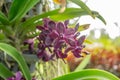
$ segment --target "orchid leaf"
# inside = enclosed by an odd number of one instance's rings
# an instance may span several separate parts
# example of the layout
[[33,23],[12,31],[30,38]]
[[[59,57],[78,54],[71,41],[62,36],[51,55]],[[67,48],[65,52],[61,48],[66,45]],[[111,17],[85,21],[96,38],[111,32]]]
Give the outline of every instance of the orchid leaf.
[[[66,20],[71,19],[82,16],[89,15],[89,13],[84,10],[80,8],[67,8],[63,13],[59,13],[59,9],[47,12],[33,17],[29,19],[23,23],[21,25],[20,31],[24,31],[22,30],[26,31],[24,33],[25,35],[27,31],[28,33],[28,30],[30,31],[36,28],[34,27],[39,24],[37,23],[41,23],[41,19],[45,18],[46,17],[50,17],[52,20],[57,21],[62,21]],[[102,19],[100,18],[103,22],[104,23],[106,23],[103,17]],[[101,15],[98,16],[97,14],[96,17],[98,17]],[[29,29],[28,28],[29,26]]]
[[17,12],[21,11],[19,10],[24,8],[26,3],[27,3],[28,0],[21,0],[23,1],[19,0],[13,0],[13,1],[8,14],[9,20],[11,20],[15,17],[17,16],[15,15],[20,14]]
[[105,20],[98,12],[94,11],[92,11],[93,15],[99,19],[106,25],[107,24]]
[[92,12],[86,4],[80,0],[68,0],[71,1],[79,6],[87,12],[90,14],[88,15],[91,15],[94,19],[94,14],[93,16]]
[[33,8],[33,6],[40,0],[21,0],[23,1],[19,0],[14,0],[12,5],[11,6],[9,13],[9,20],[12,22],[19,20],[32,8]]
[[78,17],[85,15],[90,15],[86,12],[84,12],[86,11],[80,8],[67,8],[63,13],[59,13],[59,9],[47,12],[33,17],[29,19],[21,25],[24,26],[22,27],[28,26],[32,24],[34,24],[38,22],[39,22],[40,19],[50,16],[51,19],[58,21],[70,19]]
[[6,16],[0,11],[0,22],[3,24],[8,24],[9,22]]
[[87,15],[85,14],[89,15],[86,11],[80,8],[68,8],[62,13],[55,14],[49,17],[54,20],[59,21],[70,19],[71,19],[82,16]]
[[0,64],[0,76],[4,79],[8,78],[14,75],[13,74],[13,73],[1,63]]
[[89,62],[91,57],[91,55],[87,55],[87,57],[86,55],[82,61],[74,71],[76,72],[81,70],[84,69]]
[[31,80],[31,78],[29,70],[25,61],[21,53],[20,53],[13,47],[9,45],[4,43],[0,43],[0,49],[5,52],[10,56],[16,61],[17,61],[26,79],[27,80]]
[[95,69],[86,69],[82,70],[78,72],[72,72],[69,74],[64,75],[53,79],[54,80],[70,80],[68,79],[73,80],[120,80],[120,79],[111,73],[103,70]]

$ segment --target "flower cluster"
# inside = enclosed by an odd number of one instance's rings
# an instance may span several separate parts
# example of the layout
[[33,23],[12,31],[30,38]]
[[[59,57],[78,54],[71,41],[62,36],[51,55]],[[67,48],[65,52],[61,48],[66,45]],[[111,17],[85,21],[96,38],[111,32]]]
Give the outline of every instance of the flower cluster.
[[54,59],[54,57],[58,58],[62,58],[62,59],[67,57],[68,54],[67,54],[70,50],[74,55],[74,56],[79,58],[79,57],[83,56],[80,54],[82,50],[84,47],[84,45],[82,45],[85,39],[85,36],[81,36],[80,38],[76,38],[78,37],[80,33],[78,32],[77,31],[77,30],[79,26],[79,24],[76,25],[75,28],[68,28],[68,24],[69,22],[68,20],[63,23],[61,22],[55,22],[47,18],[46,18],[43,20],[44,24],[43,26],[37,26],[37,29],[41,31],[41,32],[37,38],[39,41],[38,45],[38,49],[37,54],[40,59],[41,57],[43,61],[48,61],[52,59]]
[[[56,58],[62,58],[62,59],[67,57],[68,56],[68,52],[71,51],[75,57],[80,58],[78,57],[82,57],[81,53],[83,48],[86,46],[83,45],[84,39],[85,41],[85,37],[84,35],[80,37],[79,38],[80,33],[78,32],[77,32],[79,25],[78,23],[74,28],[69,28],[68,26],[69,20],[67,20],[63,22],[55,22],[49,19],[50,18],[46,18],[44,19],[43,20],[43,25],[41,26],[37,26],[37,28],[40,32],[39,36],[37,36],[38,42],[38,47],[37,54],[38,58],[40,58],[44,61],[48,61],[53,59]],[[24,44],[29,44],[29,50],[32,51],[33,51],[33,45],[34,45],[33,41],[35,40],[32,39],[28,39],[30,40],[26,40]]]

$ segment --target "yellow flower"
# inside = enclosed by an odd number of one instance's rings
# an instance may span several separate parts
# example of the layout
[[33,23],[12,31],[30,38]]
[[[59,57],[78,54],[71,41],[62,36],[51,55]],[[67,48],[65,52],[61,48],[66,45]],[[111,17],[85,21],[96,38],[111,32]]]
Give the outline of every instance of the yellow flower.
[[61,13],[65,11],[66,7],[66,0],[53,0],[54,2],[55,3],[61,5],[61,8],[59,12]]

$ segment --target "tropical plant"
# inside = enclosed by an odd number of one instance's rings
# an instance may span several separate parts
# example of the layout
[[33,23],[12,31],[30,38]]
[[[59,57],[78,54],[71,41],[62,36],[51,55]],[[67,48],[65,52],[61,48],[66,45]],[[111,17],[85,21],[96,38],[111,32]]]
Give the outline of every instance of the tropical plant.
[[[66,2],[65,2],[63,6],[61,2],[58,2],[62,7],[60,11],[59,10],[59,9],[50,10],[50,11],[40,14],[32,16],[32,17],[27,15],[27,12],[33,8],[39,1],[40,0],[13,0],[11,5],[8,8],[8,12],[3,10],[0,11],[0,41],[4,43],[1,43],[0,44],[0,49],[6,53],[14,59],[19,65],[24,77],[25,77],[26,80],[31,80],[31,76],[29,70],[25,61],[22,55],[22,45],[21,45],[26,39],[35,37],[39,35],[41,35],[41,32],[40,34],[36,31],[36,27],[35,26],[43,24],[42,22],[43,18],[49,18],[54,21],[63,21],[68,20],[79,17],[87,15],[89,15],[94,18],[96,17],[100,19],[105,25],[106,23],[104,19],[98,12],[90,10],[85,3],[80,0],[67,0],[69,1],[76,4],[77,5],[81,7],[79,8],[72,8],[66,7],[66,9],[65,10]],[[78,53],[80,52],[80,48],[82,44],[84,39],[85,39],[85,36],[80,37],[77,42],[75,35],[71,37],[66,34],[68,33],[63,32],[61,32],[58,30],[56,31],[59,33],[54,33],[54,35],[61,36],[61,34],[62,33],[63,33],[62,35],[67,35],[67,37],[71,38],[70,42],[69,43],[68,38],[64,38],[55,44],[58,45],[53,47],[56,48],[63,40],[63,39],[68,41],[66,41],[70,46],[70,48],[68,49],[72,50],[72,51],[76,57],[81,57]],[[4,79],[8,79],[8,80],[12,78],[17,79],[22,79],[21,73],[20,72],[16,73],[16,76],[12,77],[13,75],[13,73],[6,68],[1,62],[0,65],[0,76]],[[63,27],[63,23],[59,22],[59,29],[61,29],[61,31],[65,31],[65,30],[69,32],[72,30],[73,31],[75,31],[76,28],[72,27],[71,26],[69,30],[65,27]],[[64,55],[60,53],[59,49],[61,49],[61,47],[57,47],[59,48],[55,49],[56,53],[58,58],[64,58],[67,56],[65,55],[64,57]],[[39,53],[39,57],[46,60],[47,61],[49,60],[47,56],[47,59],[45,54],[43,54],[42,57]],[[80,31],[84,29],[80,27],[86,27],[83,25],[81,26],[77,26],[77,31]],[[38,29],[42,32],[44,33],[45,29],[46,28],[42,29],[44,27],[39,27]],[[45,39],[47,40],[44,44],[44,40],[42,41],[44,45],[47,41],[49,45],[49,39]],[[31,50],[32,48],[33,47],[33,43],[30,43],[30,49]],[[54,31],[52,27],[51,31],[52,34]],[[76,41],[75,44],[77,45],[73,45],[72,42],[73,42]],[[65,25],[69,23],[65,22],[64,25]],[[51,21],[52,25],[53,24],[55,23]],[[67,53],[70,50],[66,50]],[[46,36],[42,36],[45,38],[46,38]],[[15,48],[11,47],[14,46]],[[9,43],[7,44],[4,44],[6,43]],[[50,59],[52,57],[51,55]],[[53,0],[56,1],[58,0]],[[57,38],[52,38],[55,39]],[[42,45],[41,43],[40,46]],[[87,64],[82,64],[85,65]],[[49,28],[48,26],[47,28]],[[72,33],[71,35],[73,35]],[[19,52],[20,50],[21,52]],[[62,27],[62,30],[61,28]],[[72,41],[73,40],[75,41]],[[83,46],[82,47],[83,49]]]
[[[9,9],[8,7],[8,13],[7,13],[4,11],[0,11],[0,31],[1,29],[0,36],[0,41],[6,42],[9,43],[14,46],[18,49],[20,49],[21,43],[23,43],[23,41],[24,41],[26,37],[31,37],[32,35],[32,38],[35,34],[34,35],[32,34],[30,35],[30,33],[35,32],[35,26],[39,24],[41,24],[41,19],[46,17],[50,17],[53,20],[58,20],[56,21],[71,19],[77,17],[83,16],[86,15],[90,15],[95,18],[96,17],[98,17],[100,19],[106,24],[104,19],[99,15],[100,14],[94,11],[91,11],[82,1],[78,0],[68,0],[80,6],[82,8],[66,8],[66,9],[63,13],[59,13],[59,10],[55,10],[43,13],[44,14],[40,14],[32,17],[30,16],[28,16],[28,18],[25,17],[28,11],[33,8],[33,6],[39,2],[39,0],[26,0],[22,1],[18,0],[13,0],[12,4],[11,5]],[[29,35],[27,35],[28,33]]]

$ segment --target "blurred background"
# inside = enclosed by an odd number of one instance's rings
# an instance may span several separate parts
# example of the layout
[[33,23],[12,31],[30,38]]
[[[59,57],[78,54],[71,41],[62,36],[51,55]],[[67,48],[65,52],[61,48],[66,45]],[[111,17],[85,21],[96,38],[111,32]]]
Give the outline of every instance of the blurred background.
[[91,25],[91,26],[88,31],[87,29],[85,32],[87,34],[89,34],[89,31],[95,29],[95,37],[98,38],[100,37],[100,31],[98,30],[103,29],[105,29],[105,31],[109,36],[111,39],[114,39],[120,36],[120,25],[119,27],[120,22],[120,18],[119,13],[120,15],[119,7],[120,7],[119,3],[120,1],[118,0],[112,1],[114,0],[108,0],[110,1],[104,0],[82,0],[86,2],[86,3],[91,9],[96,10],[104,17],[107,23],[107,25],[105,25],[99,20],[94,20],[91,18],[87,16],[86,17],[82,17],[80,20],[80,23],[90,23]]
[[107,23],[105,26],[100,20],[96,19],[95,20],[88,16],[82,17],[79,19],[79,23],[81,24],[90,23],[90,27],[86,30],[81,32],[81,33],[87,35],[88,37],[88,41],[89,39],[92,43],[87,45],[86,48],[88,51],[92,53],[91,59],[90,62],[86,68],[97,68],[106,70],[111,72],[116,75],[120,77],[120,14],[119,16],[120,12],[119,10],[120,4],[119,6],[120,1],[118,0],[100,0],[83,0],[90,8],[91,9],[98,11],[105,19]]

